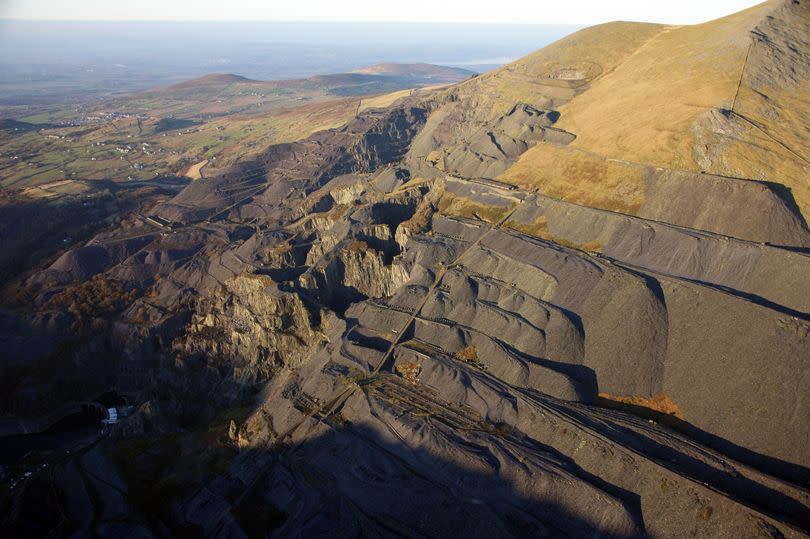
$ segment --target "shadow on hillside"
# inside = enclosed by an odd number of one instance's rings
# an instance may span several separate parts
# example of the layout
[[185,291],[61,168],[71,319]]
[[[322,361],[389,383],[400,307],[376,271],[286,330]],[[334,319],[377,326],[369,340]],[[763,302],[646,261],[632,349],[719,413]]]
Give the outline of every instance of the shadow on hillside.
[[[416,438],[427,435],[428,445],[405,444],[393,430],[383,434],[365,426],[333,420],[330,429],[318,437],[289,449],[260,454],[264,475],[249,489],[233,489],[229,514],[252,537],[263,537],[263,530],[274,530],[274,536],[300,535],[310,537],[342,536],[521,537],[583,537],[598,534],[604,537],[637,537],[646,534],[639,496],[586,471],[575,460],[549,446],[521,436],[492,433],[471,436],[459,429],[421,429]],[[567,414],[575,413],[577,421],[632,451],[732,499],[805,531],[810,529],[810,509],[799,500],[745,475],[732,473],[673,445],[663,444],[640,430],[633,430],[565,408]],[[739,459],[746,450],[701,432],[694,437]],[[520,473],[515,475],[513,466],[503,466],[503,454],[496,456],[490,445],[507,439]],[[767,457],[750,453],[758,469],[770,468]],[[437,447],[458,459],[436,455],[425,447]],[[781,472],[807,473],[800,466]],[[536,460],[522,461],[520,455],[531,455]],[[593,496],[593,488],[600,492],[602,499]],[[541,459],[539,470],[531,465]],[[803,476],[791,476],[795,483]]]
[[184,530],[193,536],[229,536],[236,525],[251,537],[384,537],[395,536],[422,537],[637,537],[645,535],[639,496],[586,473],[574,461],[551,448],[532,442],[525,449],[540,458],[540,473],[536,466],[524,465],[533,471],[513,478],[501,473],[498,460],[481,438],[470,437],[481,444],[470,451],[470,439],[446,440],[464,446],[467,463],[448,460],[420,447],[414,447],[360,425],[335,425],[321,436],[297,446],[268,453],[244,453],[241,460],[263,463],[263,476],[248,490],[233,482],[225,489],[230,508],[219,516],[204,511],[196,514],[206,524],[191,524]]
[[[805,488],[810,487],[810,468],[758,453],[694,426],[673,416],[667,416],[667,420],[659,417],[663,414],[654,413],[665,424],[699,442],[731,458],[748,465],[761,471]],[[806,525],[810,528],[810,513],[806,518]],[[635,412],[639,415],[644,416],[647,414]],[[803,508],[807,512],[808,508]]]
[[153,132],[156,134],[174,130],[190,128],[201,124],[199,122],[191,120],[167,117],[168,118],[162,118],[154,125]]
[[[172,195],[189,183],[188,179],[171,176],[161,176],[150,180],[119,183],[108,180],[96,180],[81,182],[89,188],[80,194],[37,199],[0,192],[0,287],[20,278],[27,273],[54,259],[59,252],[83,243],[99,231],[109,227],[112,220],[138,210],[153,203],[158,197]],[[0,296],[0,305],[19,303],[9,290]]]
[[[8,520],[0,518],[0,537],[75,536],[121,537],[133,534],[162,537],[386,537],[604,537],[627,538],[646,536],[638,496],[588,474],[570,459],[548,447],[511,445],[511,449],[532,452],[531,463],[512,476],[499,470],[499,461],[484,443],[472,448],[465,444],[466,464],[416,448],[362,426],[343,424],[301,445],[273,450],[242,450],[227,477],[211,478],[183,504],[177,504],[178,486],[161,476],[137,478],[150,487],[113,493],[106,486],[120,484],[119,475],[79,455],[54,470],[54,481],[41,473],[23,494],[22,504]],[[132,459],[150,458],[172,461],[177,455],[154,453],[163,446],[140,445],[143,455],[133,454]],[[86,470],[82,479],[73,472],[79,458]],[[87,498],[87,489],[102,488],[107,494]],[[474,436],[454,443],[486,442],[484,438]],[[236,477],[259,480],[247,486]],[[193,469],[196,462],[192,458],[185,466]],[[441,433],[454,436],[448,429]]]
[[[810,529],[810,510],[800,499],[795,499],[764,484],[735,473],[728,473],[724,468],[713,465],[711,459],[704,460],[679,450],[677,446],[663,444],[639,430],[628,429],[618,424],[605,425],[604,421],[580,412],[573,412],[579,422],[652,459],[665,464],[668,469],[695,480],[744,503],[754,507],[781,520],[787,519],[804,529]],[[722,438],[702,430],[672,415],[658,412],[645,407],[599,398],[595,402],[601,407],[615,409],[630,413],[635,416],[653,420],[685,435],[689,438],[717,451],[722,455],[771,475],[807,488],[809,469],[751,451]]]
[[763,181],[762,183],[766,184],[782,201],[791,213],[800,223],[808,231],[808,225],[801,210],[796,201],[791,188],[781,183]]
[[[240,450],[223,477],[212,465],[220,462],[209,435],[199,441],[206,444],[195,450],[175,441],[183,433],[154,433],[140,439],[109,440],[120,454],[119,446],[131,447],[126,459],[134,464],[128,476],[127,504],[138,509],[124,518],[121,503],[98,498],[89,506],[70,507],[61,494],[85,488],[68,477],[62,479],[57,490],[46,481],[32,491],[13,524],[18,530],[75,524],[88,511],[99,516],[93,525],[102,530],[112,522],[105,520],[109,503],[116,504],[116,519],[142,524],[162,535],[189,537],[269,537],[391,537],[639,537],[647,534],[639,496],[584,469],[611,465],[609,460],[589,463],[587,454],[580,454],[576,460],[503,424],[482,424],[473,429],[454,424],[439,413],[425,420],[394,422],[400,432],[380,421],[375,428],[347,421],[339,412],[324,420],[320,435],[298,445]],[[801,501],[753,479],[711,464],[713,459],[677,445],[664,443],[643,429],[631,429],[607,416],[592,416],[581,406],[545,397],[542,402],[585,428],[688,479],[741,503],[805,530],[810,529],[810,514]],[[194,484],[177,483],[187,470],[196,470]],[[49,523],[29,520],[35,512],[51,515]],[[118,479],[101,470],[102,481],[117,483]],[[227,427],[224,423],[217,436],[224,437]],[[673,536],[689,530],[671,529]],[[703,518],[695,505],[695,519]],[[139,485],[129,483],[135,476]]]

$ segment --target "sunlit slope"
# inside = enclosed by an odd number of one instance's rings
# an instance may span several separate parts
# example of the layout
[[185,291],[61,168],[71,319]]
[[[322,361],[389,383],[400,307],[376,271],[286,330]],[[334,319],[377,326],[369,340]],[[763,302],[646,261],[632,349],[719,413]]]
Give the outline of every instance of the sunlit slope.
[[[695,26],[651,28],[647,25],[629,25],[630,31],[614,32],[610,24],[590,30],[603,30],[599,47],[610,49],[617,42],[633,49],[631,53],[595,58],[593,44],[555,44],[527,58],[557,55],[561,47],[567,53],[558,60],[563,67],[592,62],[607,66],[588,88],[560,106],[557,127],[577,135],[575,141],[564,147],[538,143],[501,177],[524,186],[536,186],[546,195],[611,210],[635,214],[644,203],[645,189],[644,174],[634,164],[779,182],[789,188],[806,218],[810,213],[810,191],[807,184],[808,101],[810,97],[807,38],[809,17],[807,4],[774,0],[722,19]],[[626,33],[644,33],[647,39],[626,40]]]
[[608,75],[628,56],[661,31],[665,27],[655,24],[615,22],[584,29],[503,67],[457,85],[457,92],[462,96],[475,94],[482,103],[501,113],[512,107],[515,102],[523,102],[539,107],[562,104],[589,87],[592,82]]
[[555,110],[589,89],[592,84],[611,73],[623,60],[662,30],[660,25],[617,22],[594,27],[575,33],[517,61],[449,88],[431,99],[432,114],[426,126],[413,141],[408,159],[409,167],[418,174],[450,173],[465,177],[496,177],[508,169],[524,151],[540,141],[561,144],[569,143],[573,137],[553,126],[559,115]]

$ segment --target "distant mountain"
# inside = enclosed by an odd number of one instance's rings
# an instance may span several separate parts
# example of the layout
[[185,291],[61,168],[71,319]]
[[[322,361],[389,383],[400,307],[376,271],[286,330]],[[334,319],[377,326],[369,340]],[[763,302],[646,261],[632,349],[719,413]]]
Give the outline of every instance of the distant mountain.
[[370,66],[353,72],[311,76],[306,78],[264,81],[251,79],[235,74],[211,74],[169,86],[121,96],[103,102],[99,107],[104,109],[112,107],[159,116],[169,115],[188,119],[193,118],[221,116],[225,114],[248,112],[252,113],[289,106],[293,103],[304,101],[318,101],[340,97],[374,95],[416,88],[461,82],[471,77],[474,72],[463,69],[427,64],[404,64],[386,63]]
[[418,78],[429,80],[433,79],[440,80],[444,82],[453,80],[460,81],[476,74],[476,72],[464,69],[424,63],[405,64],[397,63],[381,63],[354,70],[351,72],[365,74],[401,77]]
[[299,79],[287,79],[268,81],[256,80],[234,74],[210,74],[166,87],[165,90],[183,90],[239,84],[260,87],[307,88],[311,89],[316,87],[331,88],[355,85],[367,85],[371,83],[389,83],[394,80],[402,84],[411,84],[415,86],[421,86],[429,84],[460,82],[476,74],[476,72],[464,69],[423,63],[408,64],[388,63],[381,63],[344,73],[320,75]]
[[239,83],[259,83],[262,81],[258,81],[234,74],[210,74],[169,86],[169,88],[185,88],[202,86],[207,85],[217,85]]

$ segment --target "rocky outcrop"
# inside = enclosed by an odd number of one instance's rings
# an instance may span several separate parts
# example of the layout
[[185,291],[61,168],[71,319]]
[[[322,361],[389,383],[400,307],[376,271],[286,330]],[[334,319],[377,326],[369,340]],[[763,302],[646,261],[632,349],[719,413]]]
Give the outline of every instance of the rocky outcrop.
[[215,367],[227,369],[237,384],[254,385],[269,378],[273,370],[283,366],[298,367],[323,341],[320,313],[312,313],[296,294],[281,291],[271,279],[260,276],[244,275],[227,281],[221,291],[211,297],[200,299],[183,336],[174,342],[173,347],[187,362],[199,358]]
[[327,262],[308,271],[299,278],[299,284],[303,289],[315,292],[321,303],[337,311],[344,311],[350,304],[365,298],[377,298],[389,296],[408,279],[408,272],[398,261],[386,265],[384,253],[377,251],[361,240],[355,240],[337,249],[337,253],[333,253]]
[[408,162],[418,170],[423,162],[441,171],[471,178],[494,178],[506,170],[524,152],[538,142],[565,145],[573,141],[575,136],[562,130],[551,127],[560,115],[554,110],[541,110],[525,103],[517,103],[503,115],[489,113],[476,107],[473,99],[450,99],[439,107],[429,118],[423,130],[415,137],[408,156]]

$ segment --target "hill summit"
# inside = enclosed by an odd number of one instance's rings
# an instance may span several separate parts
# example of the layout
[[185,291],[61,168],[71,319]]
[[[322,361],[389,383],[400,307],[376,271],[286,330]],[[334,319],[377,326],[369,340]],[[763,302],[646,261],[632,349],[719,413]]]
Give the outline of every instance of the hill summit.
[[367,74],[374,75],[418,77],[429,79],[432,78],[443,80],[454,77],[461,79],[469,77],[476,73],[466,69],[423,63],[408,64],[392,63],[381,63],[354,70],[353,73]]
[[238,83],[244,83],[259,82],[249,78],[234,74],[211,74],[186,81],[170,86],[170,88],[187,88],[208,85],[218,85]]

